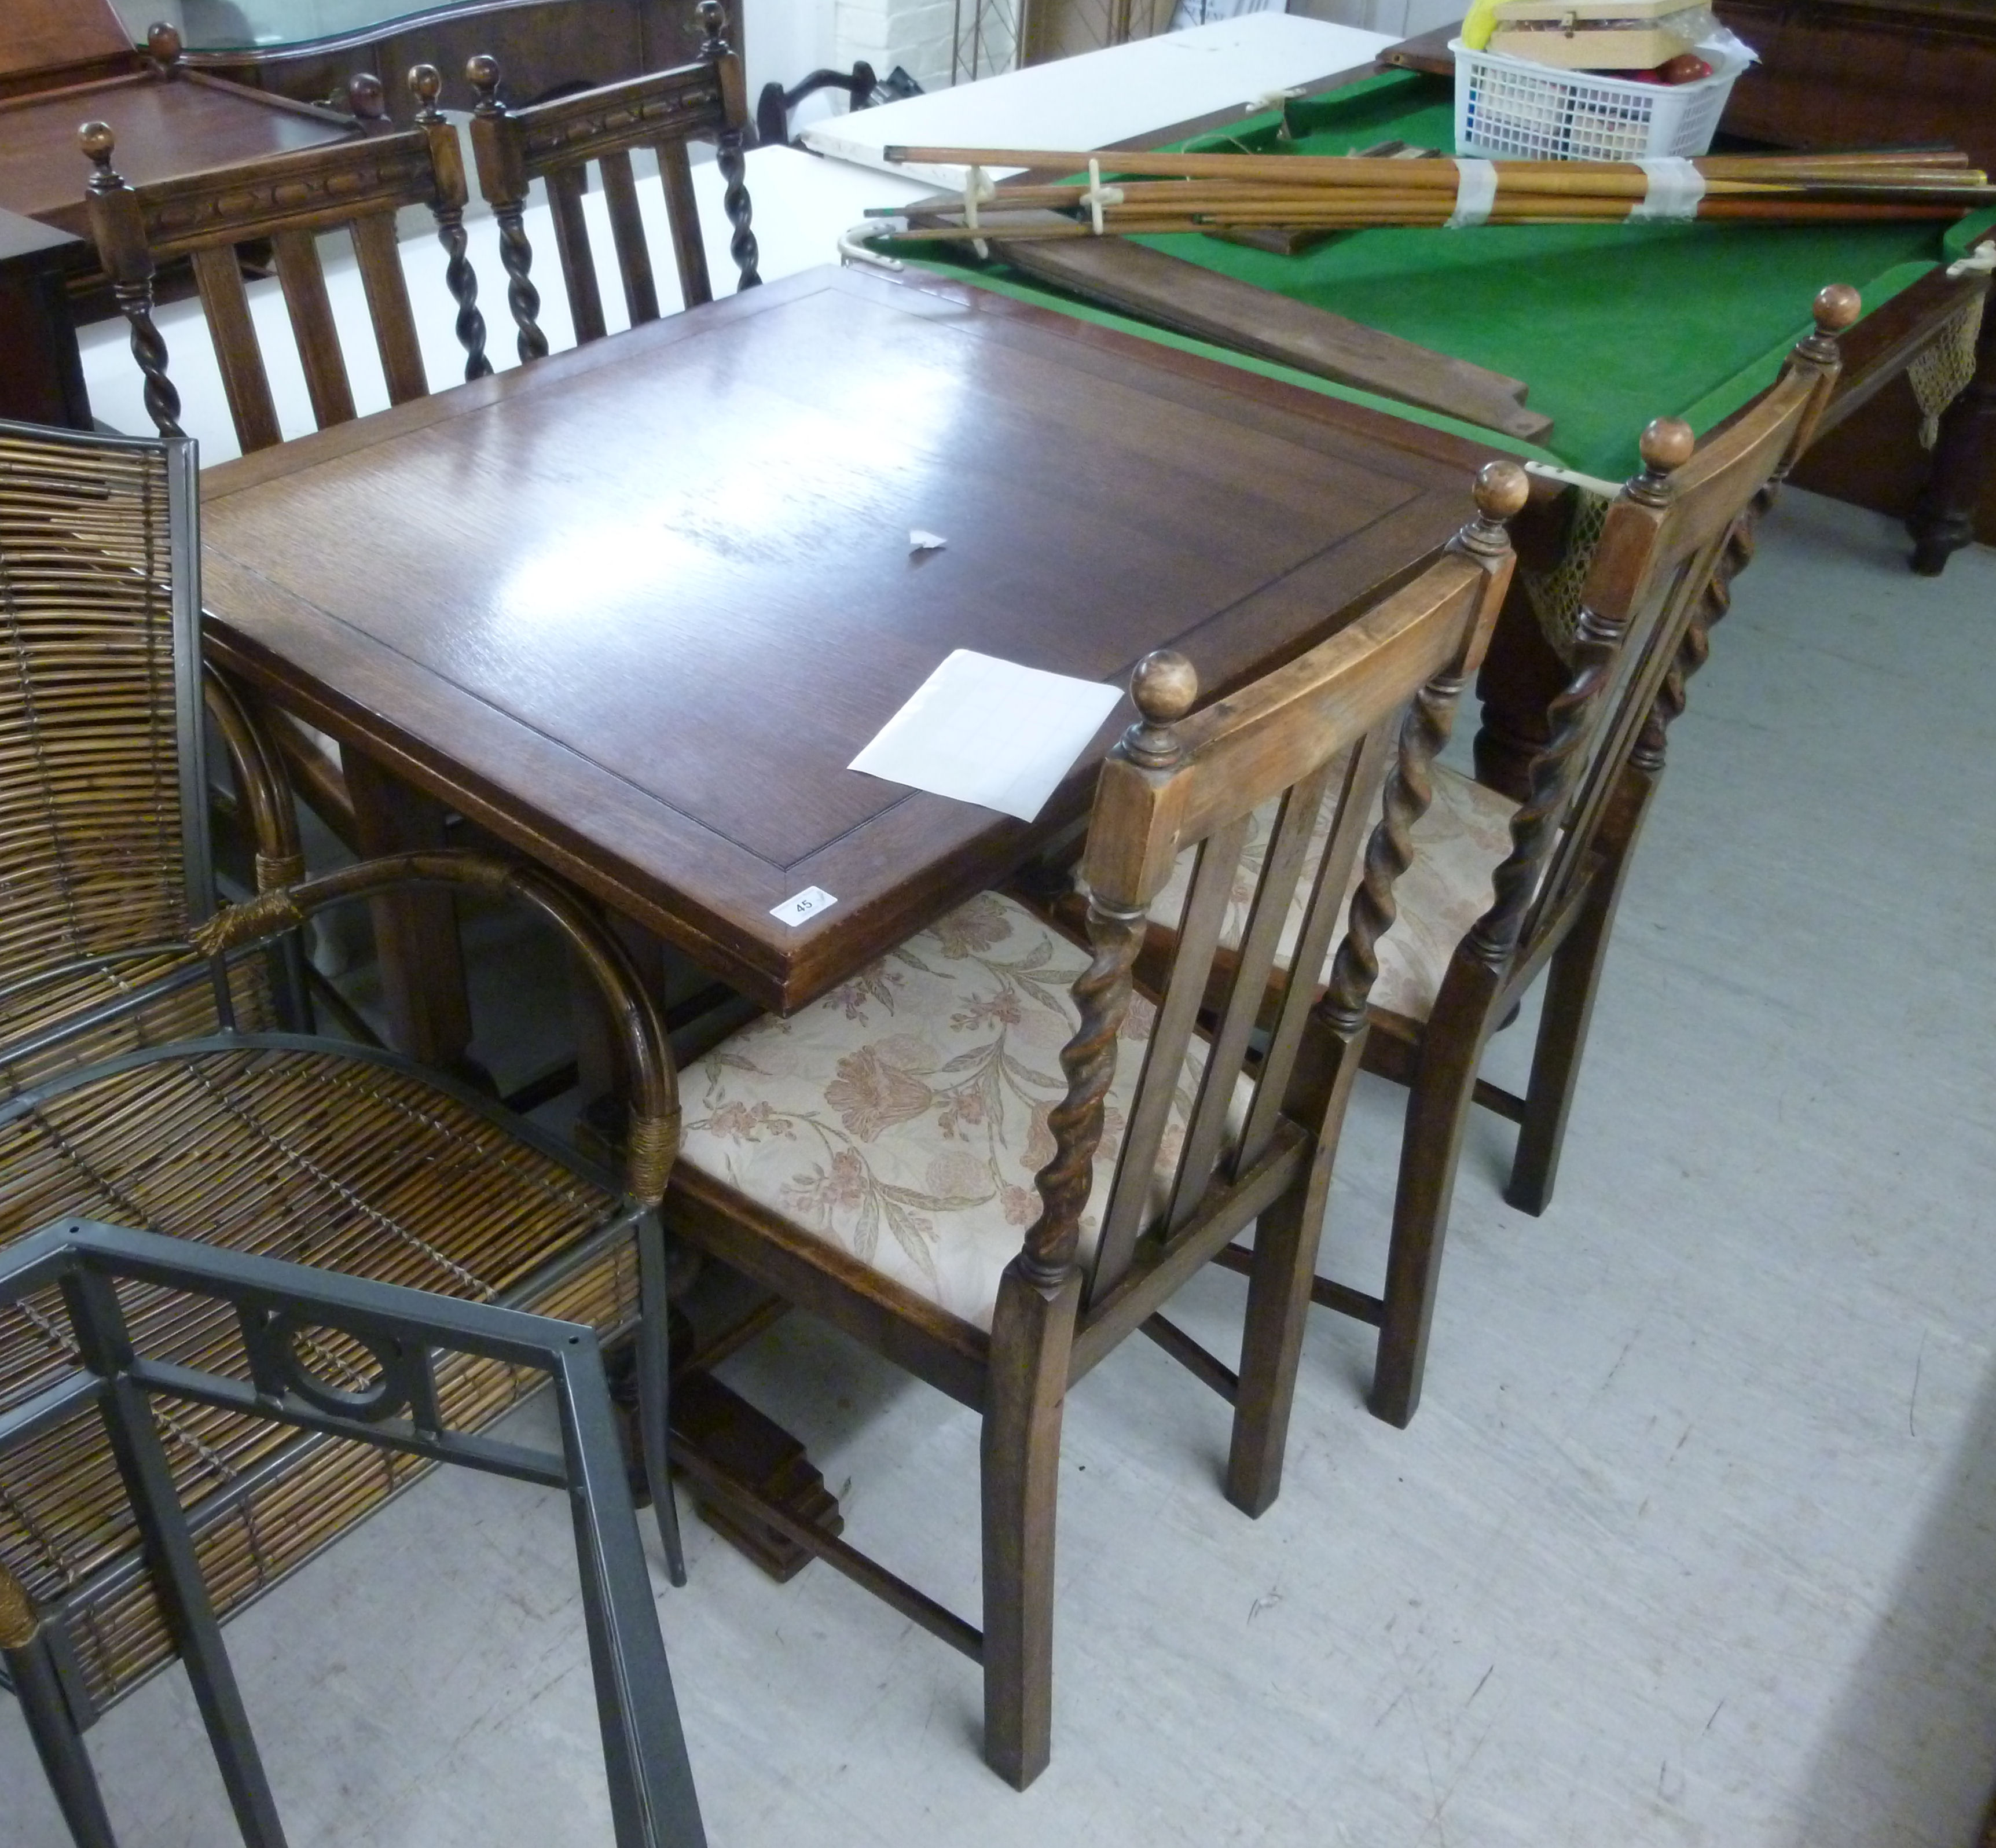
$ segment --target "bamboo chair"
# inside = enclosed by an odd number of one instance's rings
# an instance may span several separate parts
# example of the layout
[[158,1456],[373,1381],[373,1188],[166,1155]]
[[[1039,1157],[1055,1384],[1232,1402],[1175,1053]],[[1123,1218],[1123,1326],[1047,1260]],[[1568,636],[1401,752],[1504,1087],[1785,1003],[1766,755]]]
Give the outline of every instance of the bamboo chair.
[[[69,1219],[0,1249],[0,1304],[33,1293],[60,1305],[58,1327],[74,1358],[67,1377],[36,1401],[0,1416],[0,1457],[50,1423],[52,1400],[102,1425],[163,1599],[171,1610],[188,1677],[245,1848],[284,1848],[284,1832],[170,1473],[167,1449],[176,1411],[225,1406],[244,1418],[562,1488],[572,1507],[583,1610],[618,1848],[693,1848],[704,1836],[597,1341],[580,1325],[127,1230]],[[116,1848],[116,1836],[50,1636],[25,1587],[0,1562],[0,1660],[77,1848]],[[437,1400],[439,1363],[446,1354],[491,1361],[542,1375],[556,1402],[559,1447],[495,1443],[452,1427]],[[236,1322],[247,1380],[214,1371],[162,1366],[135,1348],[119,1285],[204,1301]],[[336,1340],[373,1376],[359,1391],[347,1368],[329,1378],[321,1357]]]
[[[663,1455],[662,1246],[656,1210],[673,1158],[676,1098],[669,1052],[656,1015],[618,946],[556,881],[528,869],[449,853],[381,859],[302,883],[293,812],[260,732],[224,684],[209,678],[205,692],[258,834],[258,896],[217,912],[208,847],[192,442],[92,437],[0,425],[0,1244],[57,1219],[86,1217],[589,1323],[607,1337],[638,1327],[646,1458],[669,1562],[678,1559]],[[520,900],[550,924],[601,994],[634,1089],[636,1130],[621,1175],[588,1165],[557,1140],[467,1089],[387,1053],[315,1036],[296,974],[295,927],[325,903],[377,894],[415,881]],[[176,1651],[103,1432],[81,1414],[51,1423],[0,1460],[0,1561],[33,1601],[75,1714],[84,1724]],[[167,1453],[208,1586],[224,1613],[256,1595],[413,1478],[421,1459],[299,1436],[211,1405],[167,1410]],[[139,1349],[160,1362],[226,1374],[242,1364],[229,1315],[155,1291],[127,1299]],[[53,1386],[72,1365],[55,1303],[34,1297],[0,1309],[0,1418]],[[442,1410],[453,1428],[482,1426],[516,1402],[525,1378],[494,1361],[450,1361],[437,1374]],[[311,1362],[344,1389],[363,1389],[362,1356],[331,1338],[315,1344]]]
[[633,326],[659,318],[658,294],[630,157],[635,149],[650,149],[657,157],[682,300],[689,308],[713,299],[687,146],[691,139],[715,140],[739,291],[759,284],[750,199],[743,180],[747,105],[742,65],[726,40],[727,16],[719,0],[702,0],[697,11],[706,34],[697,61],[516,110],[498,98],[502,69],[489,55],[471,58],[466,73],[477,93],[470,131],[481,194],[497,216],[519,355],[523,363],[548,353],[522,216],[532,181],[545,181],[577,343],[602,339],[607,329],[583,204],[588,163],[596,162],[604,189],[625,301]]
[[[1392,917],[1392,885],[1406,860],[1406,824],[1463,680],[1478,659],[1511,570],[1503,521],[1524,502],[1523,471],[1503,462],[1478,478],[1477,516],[1436,564],[1338,634],[1260,681],[1189,717],[1198,688],[1190,663],[1167,652],[1140,662],[1131,688],[1141,715],[1103,768],[1087,841],[1089,951],[1076,949],[1010,899],[987,893],[800,1014],[754,1024],[686,1069],[683,1152],[664,1210],[675,1234],[828,1320],[983,1414],[983,1626],[981,1632],[846,1544],[711,1468],[690,1444],[675,1454],[725,1513],[767,1525],[825,1560],[983,1666],[986,1760],[1020,1788],[1045,1766],[1051,1741],[1053,1520],[1063,1395],[1127,1335],[1147,1331],[1234,1404],[1227,1497],[1251,1516],[1275,1498],[1325,1188],[1365,1021],[1373,938]],[[1306,896],[1305,947],[1323,955],[1383,779],[1385,807],[1325,1005],[1299,987],[1262,1041],[1253,1034],[1270,962],[1318,813],[1330,814],[1331,846]],[[1258,1217],[1260,1227],[1238,1375],[1158,1317],[1171,1294]],[[1254,808],[1273,798],[1283,814],[1223,1017],[1209,1038],[1196,1033],[1223,907]],[[1183,848],[1198,850],[1192,917],[1155,1008],[1133,1003],[1130,978],[1146,910]]]
[[[1412,831],[1422,859],[1401,889],[1401,924],[1384,944],[1365,1064],[1409,1089],[1384,1292],[1381,1296],[1319,1277],[1313,1300],[1380,1329],[1370,1409],[1403,1427],[1418,1407],[1450,1203],[1470,1109],[1478,1104],[1520,1126],[1506,1201],[1536,1215],[1549,1203],[1615,913],[1664,763],[1666,729],[1685,705],[1686,680],[1706,659],[1709,624],[1724,611],[1731,579],[1751,556],[1753,529],[1809,439],[1839,371],[1836,337],[1860,312],[1856,291],[1833,285],[1815,300],[1815,331],[1795,348],[1780,380],[1760,401],[1701,449],[1678,419],[1658,419],[1643,433],[1643,469],[1612,505],[1586,583],[1570,680],[1549,707],[1547,741],[1530,763],[1523,804],[1438,766],[1433,807]],[[1478,1077],[1482,1050],[1543,973],[1547,983],[1528,1088],[1522,1097]],[[1144,965],[1167,958],[1185,898],[1180,877],[1156,907]],[[1248,1270],[1252,1255],[1238,1247],[1219,1254],[1227,1268]],[[1240,944],[1239,893],[1223,940]],[[1272,993],[1279,993],[1292,961],[1285,944]],[[1069,920],[1079,911],[1072,898],[1056,907]]]
[[132,353],[145,378],[145,404],[160,435],[179,435],[180,397],[167,377],[167,349],[153,320],[157,265],[178,256],[191,257],[239,441],[246,454],[283,439],[243,280],[237,246],[270,239],[318,428],[353,420],[356,408],[315,241],[321,234],[344,229],[353,243],[391,403],[400,404],[429,391],[397,245],[395,213],[406,205],[429,208],[446,253],[446,281],[458,308],[456,334],[466,353],[466,380],[491,372],[462,220],[467,194],[456,133],[435,106],[442,82],[433,67],[418,64],[409,74],[419,112],[411,129],[275,156],[133,188],[114,170],[115,134],[103,122],[85,123],[78,138],[93,167],[87,198],[91,233],[119,305],[131,326]]

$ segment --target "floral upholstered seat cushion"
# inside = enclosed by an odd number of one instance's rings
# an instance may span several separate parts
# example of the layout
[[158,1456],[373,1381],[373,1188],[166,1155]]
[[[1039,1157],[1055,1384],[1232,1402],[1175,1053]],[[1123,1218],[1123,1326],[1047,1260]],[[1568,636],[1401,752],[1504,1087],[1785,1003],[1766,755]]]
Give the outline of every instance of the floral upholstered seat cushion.
[[[1417,1020],[1427,1019],[1457,943],[1494,900],[1491,875],[1511,849],[1509,826],[1518,805],[1499,793],[1438,764],[1433,768],[1433,804],[1412,829],[1413,862],[1394,886],[1397,919],[1378,944],[1379,974],[1371,996],[1372,1006]],[[1276,810],[1272,802],[1254,812],[1223,925],[1222,943],[1237,948],[1258,881]],[[1325,802],[1314,831],[1306,876],[1299,881],[1280,937],[1277,965],[1286,970],[1301,929],[1314,869],[1320,861],[1334,814],[1335,800]],[[1189,886],[1192,855],[1186,854],[1150,910],[1153,920],[1175,927],[1182,915]],[[1362,850],[1347,886],[1346,903],[1362,872]],[[1346,924],[1341,917],[1332,945],[1341,940]]]
[[[1032,1178],[1055,1151],[1048,1113],[1067,1092],[1058,1056],[1079,1024],[1070,989],[1089,956],[1010,899],[988,893],[973,900],[791,1018],[759,1019],[684,1069],[680,1079],[684,1121],[680,1159],[845,1251],[960,1319],[988,1330],[1001,1274],[1040,1209]],[[1155,1012],[1136,996],[1123,1027],[1082,1240],[1084,1263],[1092,1255]],[[1159,1155],[1161,1174],[1174,1167],[1206,1050],[1195,1035]]]

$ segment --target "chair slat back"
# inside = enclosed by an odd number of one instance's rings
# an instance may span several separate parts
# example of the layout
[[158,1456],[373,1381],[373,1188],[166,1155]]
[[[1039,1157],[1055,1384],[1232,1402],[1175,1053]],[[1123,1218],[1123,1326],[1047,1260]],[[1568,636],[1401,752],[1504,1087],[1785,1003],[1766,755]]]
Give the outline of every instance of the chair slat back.
[[740,61],[725,40],[726,16],[718,0],[704,0],[699,10],[706,34],[697,61],[521,108],[508,108],[498,95],[504,74],[497,59],[481,55],[469,60],[466,74],[477,94],[471,131],[480,191],[497,219],[520,356],[525,361],[548,351],[523,216],[532,182],[545,183],[566,293],[578,344],[602,338],[607,330],[584,204],[589,163],[598,168],[628,315],[633,326],[659,318],[660,308],[652,258],[644,225],[631,155],[642,149],[656,155],[665,199],[672,256],[684,306],[700,305],[713,299],[687,144],[711,138],[717,145],[740,289],[759,282],[748,196],[742,182],[745,90]]
[[466,353],[466,379],[490,372],[462,221],[467,191],[456,133],[435,106],[442,82],[433,67],[418,66],[410,77],[420,109],[410,130],[304,150],[134,188],[115,170],[113,132],[101,122],[87,124],[79,138],[94,167],[88,195],[91,231],[119,305],[131,325],[132,350],[146,380],[146,404],[160,435],[180,435],[178,396],[168,378],[167,348],[152,320],[157,266],[183,256],[191,260],[240,446],[246,453],[282,439],[237,253],[239,246],[269,240],[317,425],[322,428],[356,415],[353,391],[316,241],[325,232],[346,231],[353,246],[391,403],[402,404],[429,391],[396,236],[396,212],[408,205],[429,208],[446,253],[446,280],[458,308],[456,332]]
[[1609,511],[1582,595],[1571,683],[1551,706],[1549,741],[1530,767],[1530,794],[1512,824],[1512,850],[1493,874],[1495,902],[1466,940],[1467,952],[1492,968],[1530,954],[1540,929],[1551,927],[1585,875],[1605,819],[1630,768],[1660,769],[1662,733],[1675,684],[1679,702],[1685,651],[1702,652],[1704,612],[1723,557],[1806,446],[1839,374],[1836,335],[1860,311],[1856,291],[1836,286],[1822,291],[1814,306],[1815,329],[1795,349],[1778,382],[1751,408],[1701,449],[1684,423],[1660,418],[1643,434],[1643,471],[1629,480]]
[[191,443],[96,437],[0,423],[0,1044],[34,1003],[37,979],[82,963],[184,939],[210,907],[205,784],[202,774]]
[[[1425,804],[1426,762],[1446,735],[1445,716],[1482,653],[1510,573],[1511,555],[1501,521],[1523,503],[1525,479],[1514,464],[1495,463],[1478,479],[1479,514],[1437,563],[1342,631],[1249,687],[1188,716],[1197,690],[1191,666],[1174,654],[1147,657],[1132,686],[1141,716],[1103,766],[1083,860],[1094,962],[1075,986],[1082,1027],[1062,1056],[1071,1089],[1050,1119],[1057,1153],[1038,1179],[1045,1207],[1025,1241],[1029,1269],[1074,1254],[1136,957],[1149,908],[1183,852],[1198,853],[1189,896],[1138,1075],[1087,1283],[1092,1301],[1124,1279],[1148,1234],[1169,1238],[1207,1214],[1275,1143],[1311,997],[1309,984],[1291,984],[1261,1058],[1251,1056],[1284,920],[1303,879],[1313,881],[1304,927],[1321,955],[1343,904],[1346,879],[1385,777],[1388,817],[1397,839],[1379,858],[1381,904],[1360,930],[1390,919],[1390,885],[1406,862],[1405,826]],[[1258,877],[1216,1028],[1195,1041],[1213,979],[1220,933],[1254,810],[1278,800],[1281,810]],[[1334,804],[1328,850],[1312,865],[1309,843],[1326,804]]]

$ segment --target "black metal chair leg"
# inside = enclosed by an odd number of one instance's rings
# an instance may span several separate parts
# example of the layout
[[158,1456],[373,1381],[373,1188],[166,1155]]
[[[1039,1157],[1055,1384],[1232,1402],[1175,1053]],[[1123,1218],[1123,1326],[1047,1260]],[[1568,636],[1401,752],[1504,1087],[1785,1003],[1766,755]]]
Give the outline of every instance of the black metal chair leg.
[[64,1693],[49,1650],[46,1630],[36,1626],[22,1644],[0,1650],[31,1738],[60,1810],[77,1848],[117,1848],[116,1839],[82,1736]]
[[645,1471],[671,1584],[680,1588],[688,1582],[683,1543],[668,1460],[669,1420],[669,1343],[663,1234],[656,1213],[651,1213],[638,1229],[642,1323],[638,1337],[638,1418]]

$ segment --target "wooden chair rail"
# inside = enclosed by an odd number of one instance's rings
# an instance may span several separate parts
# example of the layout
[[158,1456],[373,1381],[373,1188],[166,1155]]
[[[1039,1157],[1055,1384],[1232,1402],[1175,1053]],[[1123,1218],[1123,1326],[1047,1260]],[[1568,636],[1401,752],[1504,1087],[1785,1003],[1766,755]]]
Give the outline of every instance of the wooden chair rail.
[[713,299],[687,149],[689,139],[712,136],[726,186],[723,206],[734,229],[731,248],[742,288],[759,282],[750,201],[742,177],[747,112],[741,63],[726,41],[726,15],[718,0],[703,0],[698,11],[706,34],[699,62],[514,110],[499,96],[503,74],[495,57],[473,57],[466,73],[477,94],[471,132],[481,192],[497,218],[518,350],[523,362],[548,353],[522,214],[533,181],[545,181],[575,335],[579,343],[602,339],[607,330],[583,204],[587,163],[595,162],[601,177],[626,308],[633,326],[659,317],[659,301],[631,163],[632,153],[648,149],[658,161],[682,303],[690,308]]
[[167,374],[168,350],[152,318],[158,263],[177,256],[191,256],[239,442],[246,453],[283,440],[236,250],[242,243],[269,239],[318,428],[353,419],[355,403],[315,238],[328,230],[344,229],[352,239],[391,402],[404,404],[429,391],[396,236],[395,212],[404,205],[427,205],[438,225],[469,380],[490,372],[462,221],[467,194],[456,135],[435,106],[442,81],[432,67],[419,65],[409,77],[420,107],[416,126],[407,131],[280,155],[250,166],[215,169],[134,189],[114,169],[115,135],[105,122],[86,123],[78,139],[93,167],[87,194],[91,230],[116,300],[131,325],[132,352],[144,377],[146,405],[161,435],[179,435],[179,397]]

